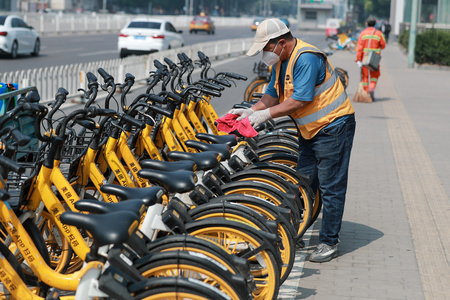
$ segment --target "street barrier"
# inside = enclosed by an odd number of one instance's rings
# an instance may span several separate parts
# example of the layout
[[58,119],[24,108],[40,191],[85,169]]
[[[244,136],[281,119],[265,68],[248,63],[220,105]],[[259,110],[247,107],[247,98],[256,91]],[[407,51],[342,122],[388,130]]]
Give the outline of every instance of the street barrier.
[[156,59],[163,62],[164,56],[176,62],[178,61],[177,54],[184,51],[189,57],[197,57],[197,52],[201,51],[207,54],[210,58],[215,60],[234,55],[240,55],[245,53],[251,46],[253,38],[247,38],[245,39],[238,39],[218,41],[197,44],[141,56],[132,56],[121,59],[114,59],[110,60],[50,67],[19,71],[4,73],[0,73],[0,82],[11,82],[18,83],[20,87],[36,86],[41,97],[41,104],[54,98],[54,93],[60,87],[64,87],[69,93],[70,97],[81,97],[79,88],[86,89],[85,74],[89,71],[96,71],[100,66],[109,72],[119,82],[124,78],[126,73],[131,73],[136,79],[136,81],[145,81],[148,77],[150,71],[155,70],[153,62]]

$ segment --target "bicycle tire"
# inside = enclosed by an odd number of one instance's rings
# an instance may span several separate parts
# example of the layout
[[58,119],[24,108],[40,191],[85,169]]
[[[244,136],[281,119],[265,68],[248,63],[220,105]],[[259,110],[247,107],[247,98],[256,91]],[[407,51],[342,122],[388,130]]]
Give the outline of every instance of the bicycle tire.
[[212,299],[223,300],[229,300],[228,296],[217,289],[208,285],[203,284],[200,282],[195,280],[178,277],[165,277],[163,278],[154,278],[148,279],[145,286],[146,290],[142,292],[135,293],[134,298],[137,300],[159,300],[163,299],[168,300],[208,300]]
[[186,278],[191,278],[199,280],[218,288],[233,299],[247,299],[251,297],[246,285],[244,277],[230,273],[221,265],[217,262],[200,255],[180,250],[169,251],[151,254],[135,261],[134,265],[142,275],[147,278],[158,277],[175,277],[182,276]]
[[260,148],[255,151],[256,153],[261,158],[268,155],[275,154],[288,154],[296,156],[298,156],[298,151],[295,151],[290,149],[286,147],[271,146],[267,146],[269,147]]
[[276,233],[266,225],[268,219],[254,210],[243,205],[232,205],[225,201],[222,202],[210,203],[202,205],[190,210],[189,213],[193,220],[200,220],[206,218],[215,218],[220,217],[231,220],[250,224],[249,225],[258,229],[277,234],[280,238],[280,242],[278,245],[278,250],[281,256],[283,263],[281,270],[280,284],[282,284],[287,278],[292,268],[295,257],[295,243],[294,238],[289,231],[283,228],[284,224],[277,224]]
[[251,101],[252,95],[254,93],[250,92],[253,90],[253,87],[258,85],[261,83],[267,82],[268,83],[267,79],[266,79],[258,77],[254,79],[248,84],[244,93],[244,101],[248,102]]
[[161,252],[179,249],[181,250],[197,252],[207,256],[217,261],[228,268],[228,270],[234,274],[240,274],[246,278],[249,283],[253,280],[250,273],[248,261],[227,252],[220,246],[205,239],[186,234],[178,234],[176,235],[170,235],[159,238],[147,244],[147,250],[150,252]]
[[287,148],[293,151],[294,152],[298,152],[299,148],[298,141],[293,142],[287,138],[283,138],[279,137],[277,138],[267,138],[263,139],[257,143],[258,148],[261,149],[267,147],[274,147]]
[[296,169],[298,161],[298,155],[288,154],[290,153],[270,153],[263,156],[260,156],[260,161],[263,162],[268,162],[281,164],[286,166],[294,170]]
[[227,183],[221,186],[224,195],[239,194],[255,196],[271,202],[275,205],[286,208],[290,209],[292,213],[290,222],[291,221],[295,229],[297,229],[301,221],[299,216],[299,212],[295,210],[295,206],[292,201],[288,199],[286,194],[284,194],[280,191],[270,185],[265,184],[260,182],[250,181],[238,181]]
[[[272,244],[263,236],[264,232],[257,231],[247,225],[227,220],[210,218],[208,219],[186,223],[186,229],[189,234],[205,238],[218,244],[231,253],[248,259],[250,263],[252,272],[257,288],[252,294],[254,298],[258,300],[267,299],[277,299],[280,282],[280,271],[278,266],[281,261],[281,258]],[[250,247],[255,250],[249,252]],[[254,251],[260,251],[254,254]]]
[[317,191],[316,196],[314,200],[313,207],[313,211],[312,215],[311,222],[310,226],[314,224],[314,223],[317,219],[320,213],[322,206],[322,201],[320,197],[319,196],[319,191]]

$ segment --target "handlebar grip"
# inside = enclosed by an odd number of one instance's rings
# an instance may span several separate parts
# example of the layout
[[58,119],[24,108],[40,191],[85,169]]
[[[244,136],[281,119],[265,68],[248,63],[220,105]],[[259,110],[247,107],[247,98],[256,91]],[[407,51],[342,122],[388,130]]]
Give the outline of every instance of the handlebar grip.
[[76,118],[75,123],[87,129],[92,131],[98,128],[99,127],[97,123],[96,122],[92,120],[81,119],[77,119]]
[[210,82],[202,81],[201,80],[200,84],[208,89],[219,91],[223,91],[224,89],[224,87]]
[[67,90],[61,87],[59,87],[57,92],[55,96],[55,99],[58,101],[65,101],[67,96],[70,93]]
[[133,81],[134,83],[135,77],[135,76],[129,73],[126,73],[125,77],[125,81]]
[[211,96],[220,97],[221,95],[222,94],[218,91],[211,90],[204,88],[200,88],[200,91],[204,93],[209,94]]
[[164,98],[157,95],[151,94],[148,97],[148,98],[151,102],[152,101],[162,104],[166,103],[166,99],[164,99]]
[[184,63],[185,61],[185,57],[181,54],[183,53],[178,53],[177,56],[181,63]]
[[19,146],[24,146],[28,144],[30,142],[31,138],[28,136],[24,134],[17,128],[13,128],[10,133],[11,133],[12,138],[16,141]]
[[40,98],[40,96],[38,92],[36,91],[32,91],[28,93],[29,94],[25,96],[24,99],[27,102],[35,103],[39,102]]
[[4,201],[9,199],[10,197],[10,196],[7,191],[0,189],[0,200],[3,200]]
[[98,71],[100,75],[101,75],[105,82],[112,80],[113,80],[113,77],[102,68],[99,68]]
[[218,82],[217,83],[222,85],[226,87],[230,87],[232,86],[231,83],[228,82],[224,80],[217,79],[213,79],[214,82]]
[[46,113],[48,111],[46,107],[44,105],[36,103],[27,103],[29,102],[22,104],[22,110],[26,111],[30,111]]
[[167,96],[173,100],[178,103],[181,103],[183,99],[182,97],[172,92],[168,92],[167,95]]
[[171,60],[169,58],[165,57],[164,60],[169,66],[171,68],[175,68],[177,67],[175,63]]
[[173,118],[173,116],[174,112],[166,110],[160,107],[156,106],[148,105],[149,109],[157,113],[165,116],[169,118]]
[[111,109],[107,109],[96,107],[90,107],[87,109],[90,116],[113,116],[117,115],[117,113],[116,111]]
[[86,76],[88,80],[89,85],[93,84],[91,83],[95,83],[97,82],[97,78],[92,72],[88,72],[87,71]]
[[145,123],[140,120],[138,120],[128,115],[124,114],[123,116],[122,114],[122,120],[127,123],[132,125],[140,129],[143,129],[145,127]]
[[18,174],[25,172],[25,167],[22,166],[11,160],[10,159],[3,156],[0,156],[0,165],[1,165],[8,170]]
[[201,51],[198,51],[198,55],[201,60],[203,60],[207,59],[206,55]]
[[186,61],[190,61],[191,59],[185,54],[187,53],[182,52],[181,54],[184,58]]
[[154,60],[154,66],[158,69],[163,69],[167,67],[164,65],[159,61],[157,60]]
[[226,72],[225,75],[232,78],[240,80],[247,80],[247,77],[242,75],[236,74],[237,73]]

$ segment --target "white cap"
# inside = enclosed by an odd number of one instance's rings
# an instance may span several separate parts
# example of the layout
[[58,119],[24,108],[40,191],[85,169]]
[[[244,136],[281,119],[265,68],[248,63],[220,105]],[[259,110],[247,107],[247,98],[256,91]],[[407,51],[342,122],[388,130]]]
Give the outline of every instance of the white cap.
[[281,20],[277,19],[267,19],[260,23],[256,31],[255,38],[252,46],[246,55],[248,56],[252,56],[256,55],[262,51],[262,50],[271,39],[276,38],[289,32],[288,27]]

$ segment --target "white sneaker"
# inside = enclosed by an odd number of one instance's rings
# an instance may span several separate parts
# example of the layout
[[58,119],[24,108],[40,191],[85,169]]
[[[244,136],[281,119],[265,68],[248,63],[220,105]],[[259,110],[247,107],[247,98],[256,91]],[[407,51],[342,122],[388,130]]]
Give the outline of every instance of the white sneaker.
[[317,249],[310,255],[309,260],[311,262],[326,262],[338,256],[337,245],[331,246],[328,245],[323,243],[320,243],[317,247]]

